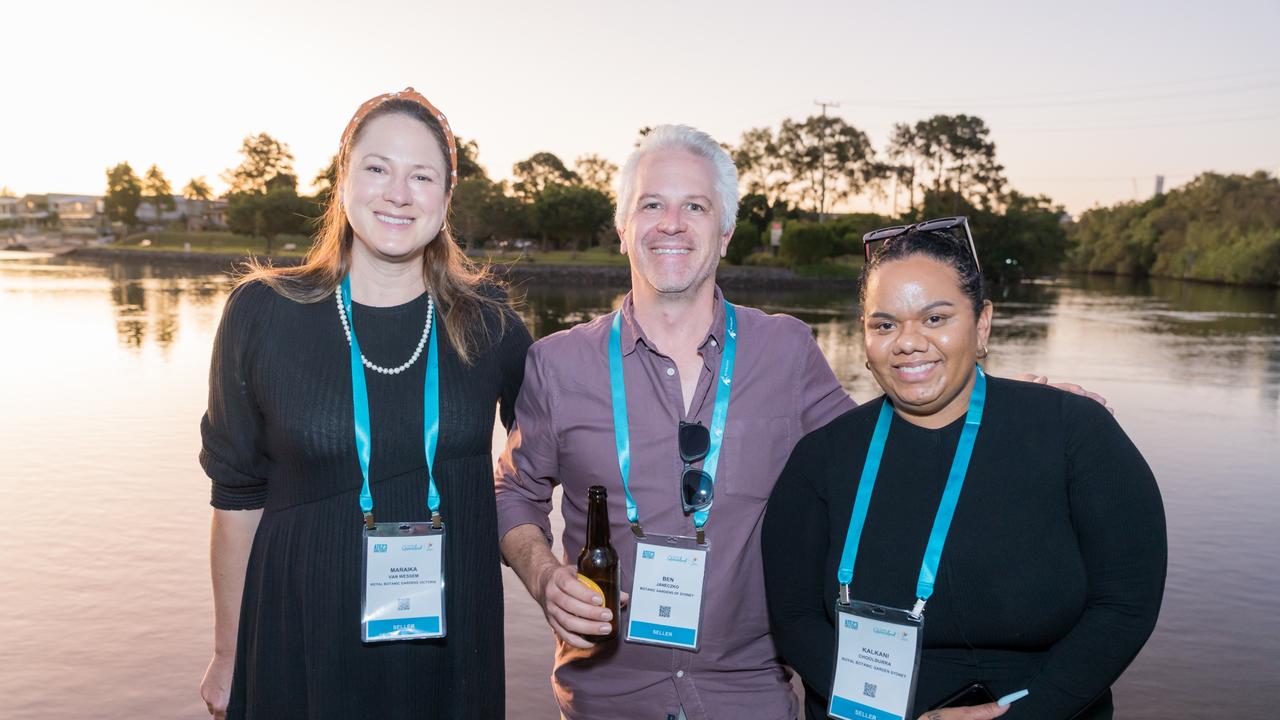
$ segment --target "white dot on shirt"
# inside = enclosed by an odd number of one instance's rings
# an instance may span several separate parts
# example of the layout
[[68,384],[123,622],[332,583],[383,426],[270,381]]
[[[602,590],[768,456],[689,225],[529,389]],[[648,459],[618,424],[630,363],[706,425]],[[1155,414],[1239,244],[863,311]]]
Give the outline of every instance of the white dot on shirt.
[[678,670],[676,673],[676,677],[679,678],[683,678],[685,674],[683,670]]
[[675,372],[675,368],[668,367],[666,370],[666,374],[669,376],[674,376]]

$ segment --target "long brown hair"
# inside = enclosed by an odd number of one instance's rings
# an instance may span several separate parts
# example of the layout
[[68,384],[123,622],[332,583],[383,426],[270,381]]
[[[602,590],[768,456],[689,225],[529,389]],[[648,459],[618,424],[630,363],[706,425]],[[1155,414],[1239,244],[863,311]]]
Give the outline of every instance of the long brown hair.
[[[330,298],[350,269],[354,232],[347,218],[341,191],[349,171],[351,150],[368,122],[383,115],[402,114],[422,122],[432,133],[446,158],[450,158],[451,138],[441,121],[443,117],[416,100],[393,98],[378,102],[366,112],[365,105],[352,121],[354,127],[345,134],[338,158],[336,179],[313,243],[302,264],[291,267],[275,267],[250,258],[237,284],[260,280],[281,295],[300,303],[314,303]],[[507,319],[503,301],[482,291],[487,286],[495,291],[502,286],[486,269],[469,260],[452,235],[446,218],[436,238],[426,246],[423,256],[423,275],[427,287],[437,302],[437,319],[441,319],[449,342],[465,364],[471,364],[475,355],[490,339],[483,315],[486,307],[495,312],[502,328]],[[454,174],[448,174],[446,193],[449,198],[455,184]]]

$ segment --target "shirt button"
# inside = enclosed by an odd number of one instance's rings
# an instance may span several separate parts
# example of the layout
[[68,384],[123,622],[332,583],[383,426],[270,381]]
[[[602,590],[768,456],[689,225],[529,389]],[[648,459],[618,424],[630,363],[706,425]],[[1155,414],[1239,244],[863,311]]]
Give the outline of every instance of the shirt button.
[[675,372],[675,368],[668,367],[666,370],[666,374],[669,376],[674,376]]
[[676,673],[676,677],[679,678],[683,678],[685,674],[683,670],[678,670]]

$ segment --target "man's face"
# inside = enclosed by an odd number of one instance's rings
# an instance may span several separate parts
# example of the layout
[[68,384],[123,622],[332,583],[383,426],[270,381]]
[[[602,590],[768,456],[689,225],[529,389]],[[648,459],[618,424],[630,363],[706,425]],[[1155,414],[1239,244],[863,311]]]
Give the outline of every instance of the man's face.
[[710,160],[682,150],[669,149],[655,151],[643,157],[636,170],[633,206],[627,209],[628,219],[624,227],[619,229],[623,253],[630,255],[634,282],[644,282],[657,292],[666,295],[693,294],[713,278],[718,261],[725,253],[732,231],[721,233],[722,211],[715,187],[713,166]]

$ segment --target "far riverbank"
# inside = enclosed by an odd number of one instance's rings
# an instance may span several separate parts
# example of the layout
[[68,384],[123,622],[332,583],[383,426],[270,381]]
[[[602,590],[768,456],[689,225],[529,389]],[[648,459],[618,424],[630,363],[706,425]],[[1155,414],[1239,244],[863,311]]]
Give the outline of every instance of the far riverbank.
[[[580,265],[539,262],[535,260],[519,259],[503,262],[495,259],[488,267],[493,273],[514,284],[558,285],[570,283],[595,287],[629,287],[630,271],[627,265]],[[817,277],[803,276],[784,268],[721,266],[717,271],[717,281],[720,286],[733,289],[771,290],[835,289],[850,290],[857,287],[857,279],[853,277]],[[72,249],[65,254],[78,258],[105,260],[119,259],[140,260],[162,264],[180,264],[207,271],[219,271],[230,274],[250,257],[240,253],[192,252],[97,246]],[[303,259],[298,256],[258,256],[259,260],[282,266],[299,264]]]

